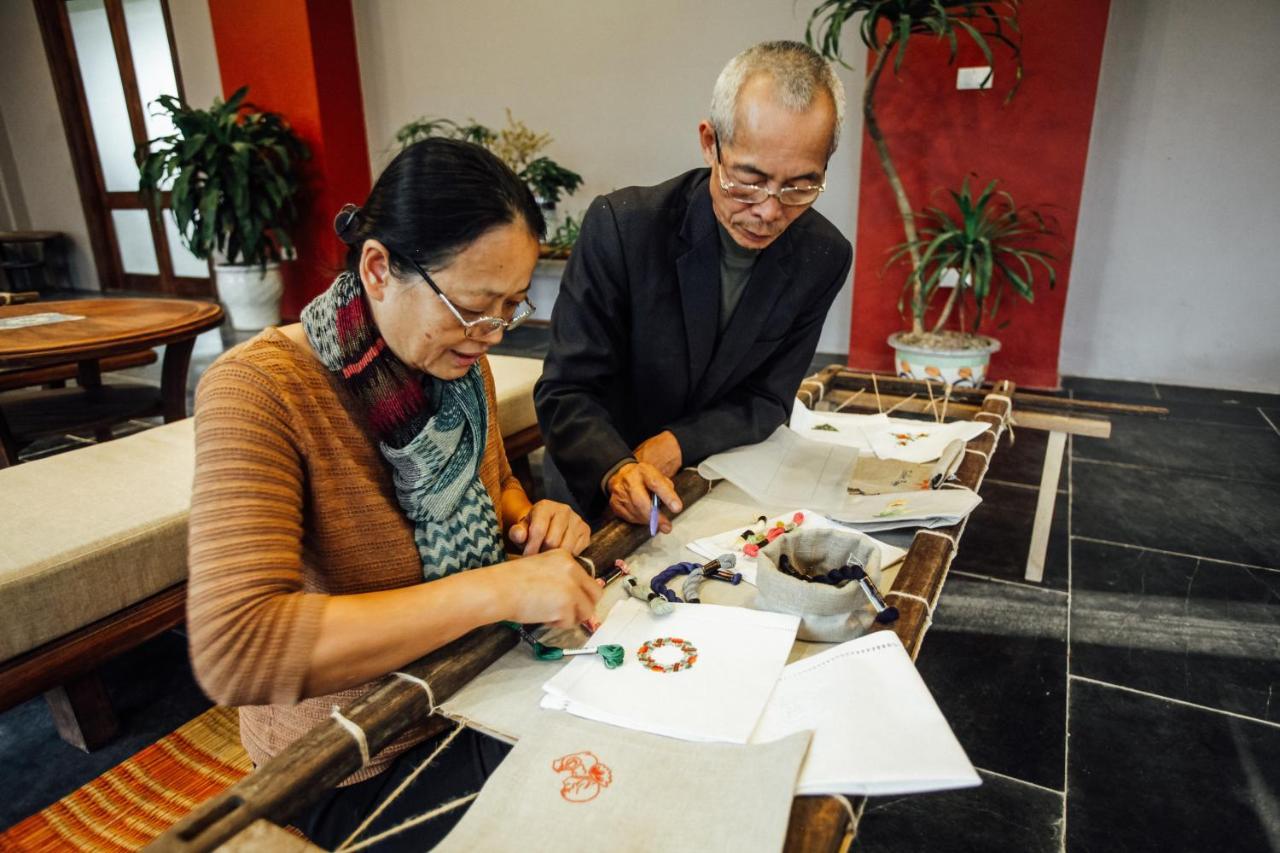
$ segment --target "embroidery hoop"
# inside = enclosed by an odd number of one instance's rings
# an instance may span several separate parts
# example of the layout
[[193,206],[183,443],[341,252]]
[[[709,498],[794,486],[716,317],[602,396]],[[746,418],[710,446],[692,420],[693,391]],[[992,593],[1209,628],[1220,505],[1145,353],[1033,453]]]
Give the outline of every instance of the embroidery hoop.
[[[636,652],[637,661],[648,670],[661,673],[671,673],[689,669],[696,663],[698,652],[696,646],[683,639],[674,637],[660,637],[643,643]],[[654,660],[650,653],[652,649],[671,647],[680,648],[683,657],[678,661],[668,664],[661,664]]]

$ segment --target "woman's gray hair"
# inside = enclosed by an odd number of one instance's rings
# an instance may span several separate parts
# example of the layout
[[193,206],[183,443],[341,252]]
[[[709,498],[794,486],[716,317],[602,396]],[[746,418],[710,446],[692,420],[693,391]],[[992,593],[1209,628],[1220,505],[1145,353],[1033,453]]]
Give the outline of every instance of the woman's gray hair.
[[719,75],[714,87],[710,111],[710,122],[723,144],[731,144],[734,136],[737,99],[743,83],[758,73],[765,73],[774,81],[777,98],[786,109],[797,112],[805,110],[812,104],[818,87],[824,87],[832,98],[836,115],[829,155],[836,150],[845,113],[846,100],[843,86],[832,65],[809,46],[797,41],[768,41],[752,46],[729,61]]

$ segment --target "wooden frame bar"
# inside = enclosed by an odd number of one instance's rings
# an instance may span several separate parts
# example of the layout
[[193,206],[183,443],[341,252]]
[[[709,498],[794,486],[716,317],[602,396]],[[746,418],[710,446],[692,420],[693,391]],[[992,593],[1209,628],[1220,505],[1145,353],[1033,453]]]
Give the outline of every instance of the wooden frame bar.
[[[360,754],[351,736],[334,721],[318,727],[233,787],[199,807],[154,842],[148,850],[188,853],[211,850],[243,832],[262,819],[281,824],[298,815],[323,792],[360,768]],[[933,532],[917,532],[890,591],[902,591],[930,602],[929,608],[913,598],[897,597],[894,602],[902,615],[893,625],[874,628],[895,631],[914,660],[930,622],[930,611],[938,598],[965,526],[965,521]],[[514,634],[496,625],[478,629],[405,668],[408,673],[426,679],[438,704],[445,700],[516,644]],[[793,800],[786,851],[843,851],[849,849],[866,799],[800,795]],[[364,729],[372,755],[432,712],[425,693],[419,686],[393,679],[343,710],[343,715]],[[1013,409],[1007,400],[987,398],[973,418],[988,421],[993,427],[970,442],[957,474],[959,484],[978,490]],[[627,555],[649,538],[646,528],[614,520],[597,533],[585,554],[598,566],[612,566],[614,559]],[[705,494],[711,485],[689,469],[677,475],[676,487],[686,508]],[[1001,383],[993,393],[1011,398],[1015,392],[1011,383]]]

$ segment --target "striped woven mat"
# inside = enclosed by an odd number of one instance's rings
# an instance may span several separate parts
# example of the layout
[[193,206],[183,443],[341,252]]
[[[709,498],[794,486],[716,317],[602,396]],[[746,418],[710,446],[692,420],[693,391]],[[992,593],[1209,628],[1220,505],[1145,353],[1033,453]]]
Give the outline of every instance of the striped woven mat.
[[199,804],[229,787],[251,771],[251,763],[240,743],[236,710],[216,706],[37,814],[18,823],[0,835],[0,851],[132,851],[140,849]]

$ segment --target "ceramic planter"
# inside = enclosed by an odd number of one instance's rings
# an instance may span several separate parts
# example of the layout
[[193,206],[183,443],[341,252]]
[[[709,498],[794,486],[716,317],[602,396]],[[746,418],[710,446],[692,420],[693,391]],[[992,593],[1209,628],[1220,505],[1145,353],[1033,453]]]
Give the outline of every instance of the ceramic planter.
[[981,337],[977,346],[967,349],[941,349],[922,345],[901,343],[901,332],[889,336],[888,342],[895,352],[895,372],[902,378],[934,380],[957,387],[978,387],[984,383],[991,354],[1000,350],[1000,342],[993,338]]
[[280,309],[283,285],[279,264],[270,263],[264,265],[243,265],[215,264],[216,287],[219,298],[227,312],[232,329],[242,331],[254,331],[279,324],[281,320]]

